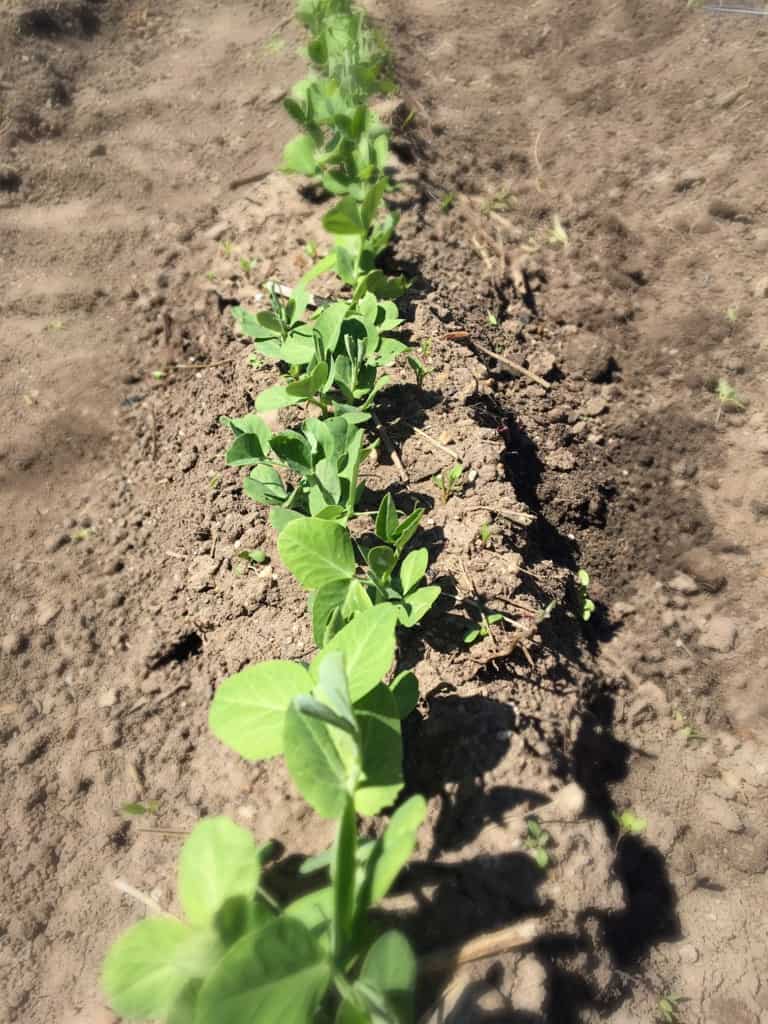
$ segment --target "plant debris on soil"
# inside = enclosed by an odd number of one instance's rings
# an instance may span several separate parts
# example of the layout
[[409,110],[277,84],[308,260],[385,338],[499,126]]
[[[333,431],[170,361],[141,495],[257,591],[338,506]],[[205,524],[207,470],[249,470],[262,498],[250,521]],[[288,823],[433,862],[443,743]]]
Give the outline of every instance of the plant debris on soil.
[[[458,0],[378,0],[368,6],[392,42],[401,94],[383,110],[394,128],[401,219],[388,270],[413,279],[406,306],[424,385],[404,361],[382,399],[389,442],[363,476],[372,507],[385,492],[422,503],[431,575],[444,594],[401,652],[419,670],[420,704],[405,724],[407,788],[430,799],[415,858],[386,904],[423,956],[475,940],[487,954],[433,972],[419,995],[426,1020],[626,1021],[658,1018],[661,999],[677,994],[684,1021],[768,1021],[765,980],[768,846],[768,646],[768,431],[766,375],[768,213],[763,195],[766,31],[761,19],[713,18],[680,3],[510,6],[479,0],[470,21]],[[277,370],[253,365],[230,310],[261,307],[265,279],[292,285],[311,263],[305,247],[322,243],[323,200],[273,171],[291,128],[279,102],[296,77],[300,33],[275,1],[142,5],[120,2],[22,5],[0,13],[0,242],[4,595],[0,655],[4,895],[0,1003],[9,1022],[111,1022],[97,984],[105,949],[141,909],[112,883],[137,884],[164,908],[173,906],[173,869],[183,838],[202,815],[225,814],[299,855],[324,850],[332,833],[296,796],[281,760],[248,767],[209,735],[206,714],[217,683],[253,660],[309,656],[314,646],[303,593],[281,563],[264,512],[242,494],[238,470],[225,468],[223,415],[243,415]],[[536,935],[520,952],[482,946],[490,934],[536,918]],[[544,870],[529,847],[531,814],[550,837]],[[619,835],[615,814],[629,810],[648,823],[643,834]],[[579,615],[577,572],[589,573],[590,621]],[[464,470],[448,498],[435,479],[459,463]],[[720,409],[718,381],[732,385],[740,401]]]

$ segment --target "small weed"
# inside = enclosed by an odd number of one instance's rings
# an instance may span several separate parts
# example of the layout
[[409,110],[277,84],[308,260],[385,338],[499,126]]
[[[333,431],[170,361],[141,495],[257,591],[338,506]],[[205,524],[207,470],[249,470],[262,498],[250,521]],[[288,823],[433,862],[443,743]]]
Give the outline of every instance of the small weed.
[[46,324],[45,329],[46,331],[59,330],[63,329],[65,323],[61,320],[53,320]]
[[233,251],[233,242],[230,240],[226,240],[221,243],[221,250],[223,254],[226,258],[231,258]]
[[414,373],[417,386],[422,389],[426,375],[432,372],[432,368],[424,365],[416,356],[409,354],[407,357],[408,364]]
[[247,276],[253,271],[255,267],[255,262],[252,260],[244,257],[240,257],[239,264],[241,269]]
[[430,358],[434,342],[434,338],[430,337],[429,338],[423,339],[419,342],[419,348],[421,353],[424,358]]
[[162,370],[156,370],[151,372],[151,377],[156,380],[162,380],[167,376],[167,372]]
[[267,563],[269,559],[268,555],[261,549],[251,549],[249,550],[244,550],[238,553],[238,558],[245,560],[254,565],[261,565]]
[[90,527],[83,527],[74,530],[70,536],[71,541],[75,543],[80,543],[90,538],[94,534],[94,529]]
[[487,321],[489,325],[494,327],[498,326],[499,321],[495,314],[490,311],[487,311]]
[[486,199],[481,207],[481,211],[486,215],[492,212],[503,213],[510,212],[514,205],[514,197],[511,191],[504,192],[500,191]]
[[305,251],[309,258],[313,260],[317,257],[318,253],[318,248],[315,242],[309,240],[305,245]]
[[488,523],[482,523],[478,531],[478,536],[483,546],[487,548],[491,537],[491,530]]
[[480,626],[476,626],[466,632],[463,638],[464,643],[470,645],[490,635],[490,627],[496,623],[502,620],[504,616],[500,613],[492,613],[487,615],[483,616],[483,621]]
[[265,362],[258,354],[254,352],[248,357],[247,361],[250,366],[256,369],[260,369],[265,366]]
[[219,489],[221,482],[221,476],[217,474],[212,477],[209,482],[209,489],[214,491]]
[[547,237],[548,243],[553,246],[567,248],[569,244],[569,238],[558,214],[553,215],[552,227]]
[[525,845],[530,852],[535,862],[541,870],[545,870],[551,863],[551,858],[546,848],[551,843],[551,836],[542,826],[536,817],[527,818],[527,835],[525,839]]
[[579,569],[576,575],[576,587],[577,607],[579,618],[586,622],[590,619],[596,607],[594,601],[589,597],[588,590],[590,582],[590,575],[583,569]]
[[151,800],[144,802],[132,802],[123,804],[120,810],[124,815],[133,816],[142,816],[148,814],[157,814],[159,807],[159,802],[156,800]]
[[719,404],[718,412],[716,418],[716,424],[718,423],[723,412],[743,412],[746,408],[746,401],[739,395],[734,387],[730,384],[726,378],[720,378],[717,383],[716,390],[716,394]]
[[211,271],[206,272],[205,276],[207,280],[211,282],[215,282],[217,276],[215,272],[211,270]]
[[402,124],[403,129],[407,127],[415,118],[416,114],[415,110],[411,109],[405,118]]
[[460,490],[464,468],[460,463],[456,463],[449,469],[445,469],[433,477],[433,482],[440,491],[442,495],[445,504],[453,494],[457,494]]
[[679,710],[675,710],[673,716],[676,730],[686,743],[693,741],[702,740],[706,739],[705,735],[698,731],[695,725],[691,724]]
[[619,834],[617,839],[616,848],[627,835],[636,836],[643,835],[647,828],[647,820],[638,816],[629,808],[620,813],[613,812],[613,816],[619,828]]
[[659,1000],[658,1005],[658,1019],[666,1024],[682,1024],[682,1019],[680,1015],[680,1004],[689,1000],[684,997],[670,994],[662,996]]
[[453,192],[446,192],[441,199],[440,204],[442,212],[447,213],[452,209],[456,201],[456,194]]
[[738,321],[738,309],[734,306],[729,306],[725,311],[725,318],[729,323],[734,324]]

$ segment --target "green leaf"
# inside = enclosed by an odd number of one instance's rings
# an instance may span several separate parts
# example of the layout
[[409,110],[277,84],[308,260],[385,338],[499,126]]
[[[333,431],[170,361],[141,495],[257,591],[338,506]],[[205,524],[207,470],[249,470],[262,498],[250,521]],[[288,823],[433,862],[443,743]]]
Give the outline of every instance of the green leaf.
[[402,593],[407,596],[417,585],[425,575],[428,563],[428,551],[425,547],[409,553],[403,561],[399,573]]
[[325,642],[325,632],[330,616],[334,609],[343,607],[350,585],[350,580],[344,580],[335,580],[319,588],[312,596],[311,608],[313,628],[313,638],[316,645],[321,648]]
[[246,936],[233,946],[204,984],[199,994],[194,1024],[298,1024],[307,1024],[312,1020],[330,981],[331,968],[311,934],[299,921],[291,918],[279,918],[254,935]]
[[362,776],[355,794],[355,807],[359,813],[373,815],[394,802],[403,785],[402,770],[402,742],[398,709],[394,698],[386,686],[379,684],[354,706],[360,732],[360,747],[362,759]]
[[391,573],[397,561],[395,553],[392,549],[386,546],[378,546],[371,549],[367,552],[366,559],[370,568],[374,575],[384,580],[388,580]]
[[190,924],[200,926],[207,925],[226,900],[235,896],[254,897],[261,873],[255,844],[251,833],[225,817],[211,817],[200,821],[186,841],[180,855],[178,882],[180,903]]
[[189,1024],[193,1021],[197,1003],[197,998],[202,985],[202,979],[194,979],[185,985],[175,1002],[169,1014],[165,1020],[165,1024]]
[[274,756],[282,752],[285,713],[294,697],[309,692],[313,685],[311,677],[303,666],[287,661],[267,661],[250,666],[224,680],[218,687],[209,712],[209,726],[216,737],[247,760],[259,760]]
[[436,585],[420,588],[407,596],[401,609],[399,618],[401,623],[408,628],[411,628],[423,618],[441,594],[441,588]]
[[397,511],[391,496],[387,493],[381,502],[376,516],[375,525],[375,531],[376,535],[379,539],[388,543],[395,542],[398,525],[398,520]]
[[255,899],[251,896],[234,896],[227,899],[220,907],[213,919],[214,928],[222,943],[227,948],[246,934],[253,932],[269,923],[276,915],[264,898],[257,895]]
[[287,173],[298,173],[310,177],[317,173],[317,165],[315,157],[315,145],[313,139],[308,135],[299,135],[286,144],[283,151],[283,159],[281,170]]
[[251,465],[265,459],[267,454],[260,437],[255,434],[244,434],[237,437],[226,453],[226,464],[230,466],[238,466]]
[[278,458],[297,473],[305,475],[312,470],[312,456],[308,442],[302,435],[295,431],[288,430],[272,436],[271,441],[272,450]]
[[362,295],[368,290],[379,298],[389,299],[396,298],[404,294],[410,286],[410,282],[402,275],[395,277],[389,278],[380,269],[375,269],[366,274],[359,283],[356,289]]
[[287,500],[288,494],[280,475],[272,466],[262,464],[255,467],[243,482],[243,489],[246,495],[256,502],[263,504],[281,504]]
[[349,694],[347,678],[344,665],[344,655],[338,651],[329,651],[323,659],[319,668],[319,681],[314,691],[317,697],[322,700],[351,728],[353,732],[357,734],[357,726]]
[[348,796],[347,773],[328,726],[315,718],[306,716],[292,704],[286,713],[284,739],[286,765],[295,784],[302,796],[322,818],[338,818],[341,814]]
[[386,177],[381,177],[374,186],[368,189],[360,209],[360,217],[364,228],[367,230],[370,226],[375,216],[382,199],[389,186],[389,183]]
[[388,672],[394,658],[395,648],[395,629],[397,616],[393,607],[387,604],[380,604],[357,614],[351,622],[338,632],[319,654],[313,659],[309,671],[316,680],[319,676],[320,662],[328,651],[342,651],[345,656],[345,667],[351,700],[355,704],[380,682]]
[[426,814],[426,803],[423,797],[417,795],[412,797],[395,811],[384,833],[376,842],[367,864],[361,900],[363,907],[372,905],[384,897],[397,877],[400,871],[410,858],[416,843],[417,832]]
[[365,232],[366,228],[361,218],[360,206],[350,195],[343,199],[324,216],[322,222],[326,231],[333,235],[361,235]]
[[301,518],[306,518],[302,513],[286,508],[273,508],[270,513],[270,522],[275,531],[279,535],[288,523]]
[[[327,380],[329,371],[328,364],[320,361],[309,373],[286,386],[285,391],[288,396],[300,400],[305,400],[312,397],[321,391]],[[256,407],[259,407],[257,398]]]
[[[328,886],[298,898],[284,908],[282,916],[296,919],[306,926],[323,948],[329,948],[329,934],[333,911],[334,900],[332,886]],[[332,856],[332,850],[326,851],[327,860],[324,866],[328,866]]]
[[372,985],[380,992],[387,996],[388,1001],[394,1010],[398,1024],[408,1024],[413,1020],[414,1006],[413,994],[415,987],[417,971],[417,963],[409,942],[401,932],[392,930],[385,933],[370,948],[360,971],[359,980]]
[[195,974],[191,974],[185,959],[185,953],[194,934],[188,926],[174,919],[163,917],[143,920],[123,933],[110,949],[103,968],[102,985],[110,1005],[118,1014],[134,1019],[165,1018],[184,987]]
[[332,882],[334,897],[334,910],[332,932],[332,942],[335,959],[339,962],[351,937],[355,914],[356,860],[357,836],[355,810],[352,799],[347,799],[338,827],[333,856]]
[[397,706],[398,716],[401,720],[405,719],[417,706],[419,698],[419,687],[417,678],[411,670],[405,670],[397,675],[390,686],[390,690]]
[[302,518],[287,524],[280,534],[278,541],[278,550],[285,565],[305,588],[313,590],[340,579],[350,579],[355,575],[356,565],[352,543],[347,529],[337,523],[313,518]]
[[255,402],[255,408],[261,412],[274,411],[292,405],[297,404],[303,400],[302,396],[291,393],[288,389],[289,386],[279,385],[275,385],[265,390],[258,395]]

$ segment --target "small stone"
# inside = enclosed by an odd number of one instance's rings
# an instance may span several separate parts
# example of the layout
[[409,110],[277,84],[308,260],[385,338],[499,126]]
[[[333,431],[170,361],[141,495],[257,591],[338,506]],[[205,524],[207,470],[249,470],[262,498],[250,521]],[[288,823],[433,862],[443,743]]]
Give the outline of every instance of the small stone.
[[699,593],[699,587],[695,580],[683,572],[679,572],[668,581],[667,585],[670,590],[683,595],[691,596]]
[[227,222],[222,221],[216,223],[205,232],[205,237],[213,241],[218,241],[226,234],[229,229],[229,226]]
[[533,352],[528,361],[528,366],[532,372],[545,379],[557,369],[557,364],[555,356],[551,352],[544,350]]
[[679,947],[678,952],[681,962],[691,965],[699,961],[699,953],[695,946],[689,943],[685,943]]
[[743,828],[740,818],[732,805],[723,799],[710,793],[705,793],[699,798],[698,808],[701,815],[707,822],[719,826],[728,831],[736,833],[741,832]]
[[768,868],[768,835],[744,835],[729,851],[729,861],[735,868],[744,874],[753,875],[760,875],[765,873]]
[[755,281],[753,288],[753,296],[758,299],[768,298],[768,276],[763,276]]
[[705,181],[705,176],[697,170],[693,169],[688,169],[681,173],[674,183],[673,188],[674,192],[686,192]]
[[54,553],[67,544],[70,539],[67,533],[53,535],[46,540],[44,544],[45,551],[50,554]]
[[194,559],[189,568],[187,576],[187,583],[190,589],[197,592],[201,592],[211,587],[213,579],[220,565],[220,561],[207,555],[201,555]]
[[16,655],[23,652],[26,648],[28,643],[27,637],[20,631],[5,634],[0,642],[0,650],[3,655],[10,656]]
[[550,468],[558,471],[567,472],[573,470],[576,465],[576,458],[572,452],[561,449],[546,456],[545,459],[546,465]]
[[755,247],[759,252],[764,253],[768,252],[768,228],[760,228],[755,231],[754,240]]
[[61,610],[61,605],[53,602],[43,602],[38,608],[35,620],[36,625],[41,629],[51,623],[59,614]]
[[705,648],[723,653],[729,652],[734,649],[738,633],[737,625],[733,620],[721,615],[714,615],[709,622],[703,629],[700,638],[700,644]]
[[768,501],[758,499],[754,499],[750,505],[751,510],[755,519],[758,520],[768,517]]
[[738,221],[745,222],[749,222],[751,219],[749,215],[737,205],[732,202],[721,199],[716,199],[710,202],[708,209],[709,214],[717,219],[733,222]]
[[193,469],[198,460],[198,452],[194,449],[192,449],[183,457],[180,466],[182,472],[186,473]]
[[168,288],[170,281],[169,275],[164,271],[157,274],[155,281],[156,287],[160,289]]
[[587,800],[585,791],[576,783],[572,782],[563,787],[553,798],[546,810],[545,820],[577,821],[584,813]]
[[693,548],[683,555],[680,561],[680,565],[684,572],[694,579],[699,585],[703,589],[713,593],[719,592],[725,585],[726,577],[720,565],[713,555],[705,548]]
[[583,331],[575,334],[569,333],[563,338],[562,351],[566,371],[594,382],[604,382],[609,380],[617,367],[610,345],[600,337],[588,331]]
[[97,143],[89,152],[89,157],[102,157],[106,155],[107,151],[105,144],[101,143]]
[[102,690],[97,699],[97,706],[102,709],[112,708],[117,703],[117,692],[113,689]]
[[584,408],[585,415],[592,417],[600,416],[608,410],[608,404],[606,400],[600,396],[596,396],[586,401]]

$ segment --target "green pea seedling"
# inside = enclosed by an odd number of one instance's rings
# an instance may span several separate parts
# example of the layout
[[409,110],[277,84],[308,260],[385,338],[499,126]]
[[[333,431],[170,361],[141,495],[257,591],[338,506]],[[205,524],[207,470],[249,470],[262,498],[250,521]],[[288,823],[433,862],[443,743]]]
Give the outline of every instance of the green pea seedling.
[[478,641],[491,635],[491,627],[495,624],[503,620],[504,616],[500,613],[492,613],[484,615],[481,624],[472,628],[465,633],[463,639],[464,643],[470,645]]
[[617,838],[616,847],[627,836],[639,836],[645,833],[647,826],[647,820],[636,815],[632,810],[628,808],[621,812],[613,812],[613,816],[618,826],[619,833]]
[[544,829],[536,817],[529,817],[526,822],[527,832],[525,839],[525,844],[539,868],[545,871],[551,862],[551,858],[547,848],[552,840],[549,832]]
[[589,596],[588,590],[590,582],[590,575],[583,569],[579,569],[576,575],[576,593],[577,609],[579,617],[584,621],[589,621],[596,607],[594,602]]
[[451,496],[460,492],[463,473],[464,469],[463,465],[458,463],[453,465],[450,469],[445,469],[433,477],[433,482],[440,492],[444,503],[447,503]]

